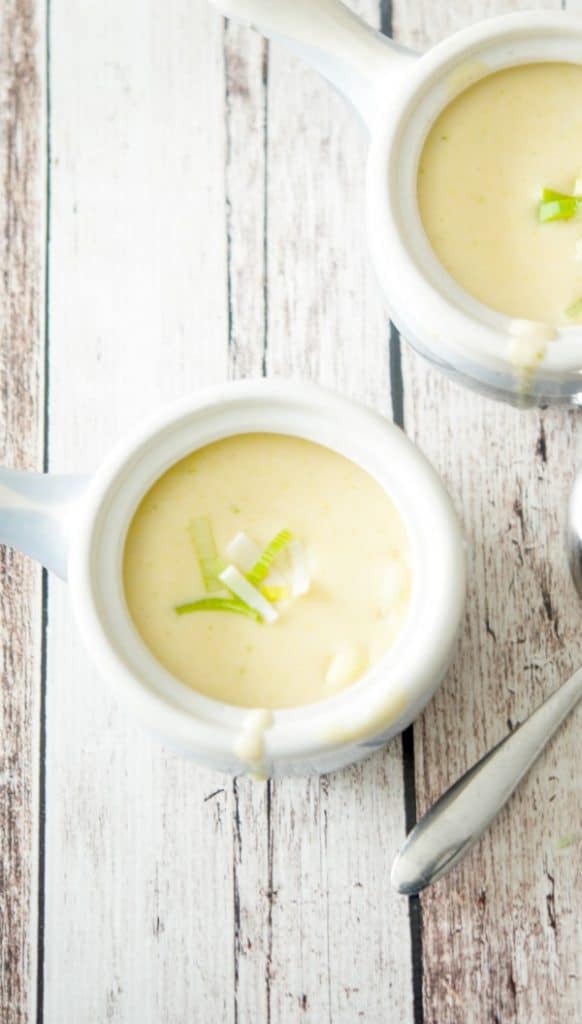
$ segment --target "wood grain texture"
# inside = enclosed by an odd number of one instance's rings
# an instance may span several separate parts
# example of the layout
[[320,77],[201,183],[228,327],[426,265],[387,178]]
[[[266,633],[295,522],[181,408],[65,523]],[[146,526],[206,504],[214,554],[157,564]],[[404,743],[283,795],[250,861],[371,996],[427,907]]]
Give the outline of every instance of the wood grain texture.
[[[371,282],[366,287],[367,318],[354,339],[345,326],[356,292],[345,288],[351,276],[349,249],[343,254],[341,278],[323,264],[357,238],[358,282],[366,282],[366,258],[358,204],[345,216],[345,194],[362,187],[364,143],[348,112],[323,83],[249,33],[225,25],[201,4],[178,9],[155,41],[155,53],[172,52],[171,67],[150,62],[157,11],[141,9],[139,39],[135,39],[136,11],[114,16],[113,5],[82,21],[70,4],[53,15],[53,204],[56,223],[52,246],[51,464],[75,469],[96,461],[123,426],[160,401],[160,381],[173,393],[228,375],[238,377],[270,371],[304,373],[367,398],[373,386],[378,404],[389,409],[386,322]],[[77,644],[61,587],[54,586],[51,599],[47,864],[47,940],[45,1019],[52,1022],[111,1019],[272,1021],[371,1018],[391,1006],[408,1014],[411,1004],[407,908],[398,900],[386,916],[383,905],[389,899],[385,852],[370,864],[368,848],[394,849],[403,836],[402,773],[399,744],[369,764],[321,783],[300,781],[257,787],[246,781],[212,780],[194,766],[177,766],[119,717]],[[313,238],[298,222],[297,207],[312,216],[320,199],[324,206],[315,229],[322,237],[317,283],[313,281]],[[290,340],[281,315],[283,273],[289,277],[288,315],[299,321]],[[317,121],[310,137],[293,121],[307,103]],[[358,843],[338,858],[347,812]],[[317,186],[322,134],[327,138],[326,187]],[[290,73],[300,82],[290,119],[285,84]],[[196,875],[188,878],[193,921],[184,892],[184,849]],[[160,310],[177,324],[166,338],[160,330]],[[302,149],[287,181],[285,153]],[[73,373],[82,379],[73,403],[67,395]],[[64,976],[84,978],[71,994],[61,982]],[[163,296],[158,281],[165,263],[171,267]],[[310,314],[303,320],[302,287],[309,291]],[[315,309],[319,285],[324,285],[326,307]],[[179,121],[191,124],[191,134],[175,131]],[[171,125],[164,124],[170,102],[175,105]],[[372,926],[375,956],[367,957]],[[344,131],[350,153],[341,157]],[[278,91],[273,113],[272,74]],[[158,232],[150,238],[152,210]],[[82,891],[82,910],[71,894]],[[342,174],[334,192],[336,162]]]
[[[302,376],[341,389],[386,411],[390,408],[386,318],[368,273],[362,215],[365,139],[347,108],[319,78],[285,53],[231,24],[225,28],[228,246],[231,375]],[[410,1016],[412,1001],[407,906],[390,894],[385,850],[394,850],[404,835],[401,750],[398,742],[389,751],[356,768],[321,780],[280,780],[258,788],[244,779],[235,783],[235,903],[237,919],[236,1002],[240,1021],[381,1021],[389,1012],[403,1020]],[[377,3],[360,5],[361,12],[377,22]],[[362,315],[361,323],[352,313],[356,302]],[[344,839],[347,821],[354,841]]]
[[[53,5],[51,27],[52,56],[53,226],[51,249],[51,468],[85,471],[94,467],[129,426],[170,399],[224,379],[227,373],[227,325],[223,26],[206,4],[178,0],[161,13],[159,4],[110,2],[80,6],[72,0]],[[46,938],[44,1024],[234,1022],[233,800],[230,782],[175,757],[134,726],[90,663],[77,636],[65,587],[51,585],[48,666]]]
[[[405,411],[407,429],[443,474],[463,519],[468,540],[469,596],[465,626],[458,655],[444,686],[415,727],[418,805],[421,813],[445,787],[529,712],[581,663],[580,606],[567,575],[562,530],[568,491],[580,453],[579,414],[565,411],[522,412],[473,395],[446,380],[407,350],[404,355]],[[455,873],[422,896],[424,987],[425,1024],[561,1023],[578,1016],[582,993],[582,962],[579,927],[582,843],[560,850],[560,839],[580,831],[580,800],[575,758],[580,716],[571,718],[485,839]],[[462,3],[449,5],[399,3],[394,12],[400,40],[423,47],[475,19],[476,8]],[[478,7],[478,14],[500,13],[517,5],[489,3]]]
[[[364,764],[320,780],[276,782],[272,796],[273,860],[273,944],[272,1020],[282,1022],[297,1020],[346,1022],[412,1019],[412,996],[408,905],[389,891],[389,861],[404,835],[402,746],[399,740]],[[391,409],[387,322],[369,265],[364,224],[365,134],[347,106],[324,82],[279,47],[271,45],[269,67],[267,182],[268,212],[267,239],[268,315],[267,368],[270,373],[315,380],[352,396],[389,415]],[[379,24],[379,4],[365,0],[354,7],[372,23]]]
[[[410,907],[389,889],[389,866],[406,828],[401,740],[363,764],[322,779],[289,779],[263,785],[217,776],[162,750],[127,719],[80,646],[64,586],[51,582],[48,614],[46,810],[46,868],[42,892],[45,950],[38,1019],[47,1024],[215,1024],[355,1024],[560,1024],[579,1015],[582,971],[579,931],[582,842],[560,849],[560,838],[580,833],[579,787],[574,773],[577,718],[568,723],[508,809],[464,866],[422,897],[423,999],[413,1003]],[[51,15],[50,461],[54,470],[89,472],[125,430],[167,399],[227,378],[267,375],[297,376],[330,385],[388,414],[400,407],[398,359],[389,362],[389,331],[366,253],[363,210],[365,139],[347,107],[322,81],[276,46],[223,21],[203,0],[177,0],[163,9],[149,0],[83,4],[58,0]],[[409,432],[443,473],[464,521],[469,542],[470,592],[464,636],[446,684],[414,729],[419,810],[581,662],[580,608],[569,583],[562,547],[561,518],[572,473],[582,454],[578,413],[518,412],[467,393],[435,373],[404,347],[404,414]],[[0,268],[0,365],[2,458],[9,465],[37,465],[41,451],[43,226],[42,9],[30,0],[6,0],[0,12]],[[34,1020],[40,620],[39,574],[18,557],[2,551],[0,753],[0,1019],[8,1024]],[[370,23],[394,21],[395,35],[418,50],[478,17],[510,9],[514,3],[353,0]]]
[[[225,194],[227,245],[228,351],[228,375],[235,379],[263,376],[265,372],[268,295],[265,241],[268,213],[265,197],[267,159],[269,50],[267,43],[260,37],[225,21],[223,25],[224,45],[226,165]],[[272,783],[256,784],[244,778],[226,783],[231,794],[232,866],[232,888],[227,895],[232,901],[234,929],[232,939],[234,970],[232,999],[234,1021],[271,1020],[273,875],[272,858],[274,838],[271,814]]]
[[[42,377],[44,286],[44,150],[42,145],[44,110],[44,60],[42,30],[42,4],[29,0],[6,0],[0,9],[0,457],[4,466],[39,469],[42,465]],[[41,676],[41,572],[20,555],[0,547],[0,881],[0,1020],[5,1024],[19,1024],[32,1018],[35,1004],[36,915],[36,857],[38,801],[38,730]]]

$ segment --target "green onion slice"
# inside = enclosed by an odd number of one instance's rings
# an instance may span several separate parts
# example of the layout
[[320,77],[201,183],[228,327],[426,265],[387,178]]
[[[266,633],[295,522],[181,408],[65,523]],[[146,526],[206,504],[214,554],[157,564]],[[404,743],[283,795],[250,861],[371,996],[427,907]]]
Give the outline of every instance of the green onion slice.
[[260,586],[260,592],[269,602],[274,603],[281,602],[288,599],[290,596],[290,592],[288,588],[284,586],[272,585],[265,583]]
[[207,517],[201,517],[192,521],[189,526],[189,531],[198,561],[206,592],[224,591],[224,587],[219,578],[220,573],[224,567],[218,555],[210,521]]
[[[250,572],[261,557],[261,547],[244,532],[239,532],[230,542],[225,550],[230,561],[235,565],[246,575]],[[285,600],[289,596],[287,582],[283,574],[271,568],[260,589],[264,596],[271,601]]]
[[566,196],[559,198],[540,202],[538,206],[538,219],[540,223],[545,223],[558,220],[570,220],[576,213],[580,204],[576,197]]
[[261,553],[261,547],[243,531],[235,535],[226,548],[226,555],[230,561],[236,565],[242,572],[246,573],[250,571],[260,557]]
[[272,623],[278,618],[278,614],[273,606],[261,593],[234,565],[228,565],[220,575],[221,582],[240,600],[260,615],[265,622]]
[[569,199],[573,198],[571,195],[554,190],[553,189],[543,188],[541,195],[541,202],[547,202],[555,200]]
[[582,315],[582,296],[565,310],[565,316],[569,319],[576,319]]
[[263,551],[260,556],[251,569],[246,575],[249,582],[254,586],[256,586],[265,580],[269,573],[270,568],[273,562],[276,558],[292,539],[291,532],[285,529],[278,533]]
[[189,614],[194,612],[213,611],[229,612],[242,615],[257,621],[261,620],[260,614],[242,601],[235,598],[213,597],[208,597],[197,600],[176,606],[174,610],[179,615]]

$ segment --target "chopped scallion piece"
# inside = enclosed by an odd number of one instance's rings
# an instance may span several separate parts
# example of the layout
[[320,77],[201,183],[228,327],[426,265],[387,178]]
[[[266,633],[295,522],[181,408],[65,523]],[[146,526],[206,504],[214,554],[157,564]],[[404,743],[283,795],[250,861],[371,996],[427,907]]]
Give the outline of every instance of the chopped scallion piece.
[[281,602],[288,599],[290,595],[288,588],[284,586],[269,585],[265,583],[260,586],[260,591],[267,600],[274,603]]
[[[261,548],[245,532],[240,532],[231,540],[226,549],[227,557],[244,573],[248,575],[261,557]],[[283,597],[270,597],[266,590],[271,589],[277,592],[287,591],[285,576],[276,570],[271,568],[260,589],[268,600],[283,600]]]
[[281,530],[263,551],[258,559],[251,569],[247,574],[248,581],[254,586],[260,584],[268,576],[271,565],[275,559],[291,540],[293,535],[287,530]]
[[570,220],[576,213],[580,204],[575,197],[566,196],[564,197],[540,202],[538,206],[538,219],[540,223],[545,223],[558,220]]
[[573,198],[568,194],[564,193],[554,190],[543,187],[541,195],[541,202],[547,202],[555,200],[568,199]]
[[273,623],[278,617],[278,613],[270,603],[252,583],[234,565],[229,565],[220,575],[220,579],[230,591],[250,608],[257,612],[266,623]]
[[[239,532],[227,546],[228,565],[219,557],[209,519],[202,517],[190,522],[189,530],[208,596],[176,606],[175,611],[180,615],[201,611],[224,611],[247,616],[257,621],[271,623],[277,620],[279,614],[273,605],[306,592],[310,582],[302,546],[293,540],[289,530],[281,530],[263,551],[245,532]],[[284,575],[272,568],[272,563],[289,543],[293,549],[291,555],[293,582],[288,582]]]
[[224,566],[218,556],[215,542],[209,519],[201,516],[190,523],[189,530],[198,561],[206,592],[216,592],[224,589],[218,577]]
[[240,570],[245,573],[250,571],[260,557],[261,553],[260,547],[245,533],[241,531],[230,541],[226,549],[226,554],[230,561],[237,565]]
[[576,319],[582,316],[582,297],[576,301],[565,310],[565,316],[569,319]]
[[175,607],[175,612],[179,615],[189,614],[194,612],[213,611],[229,612],[246,616],[256,621],[260,621],[261,617],[259,613],[247,605],[242,601],[235,598],[209,597],[185,603]]

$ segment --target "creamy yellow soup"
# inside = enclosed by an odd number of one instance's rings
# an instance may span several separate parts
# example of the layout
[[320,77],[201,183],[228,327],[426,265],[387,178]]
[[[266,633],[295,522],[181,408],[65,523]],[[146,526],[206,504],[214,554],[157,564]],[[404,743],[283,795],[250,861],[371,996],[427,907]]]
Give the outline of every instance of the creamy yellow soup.
[[564,63],[528,64],[487,75],[460,94],[445,108],[432,127],[423,148],[418,172],[418,200],[424,229],[440,262],[466,291],[486,305],[509,316],[552,324],[582,321],[582,302],[578,313],[571,315],[582,295],[582,233],[582,209],[571,219],[540,224],[537,209],[543,187],[571,195],[582,186],[582,66]]
[[[175,465],[158,480],[142,501],[130,525],[124,549],[123,576],[128,609],[142,639],[159,662],[181,681],[210,698],[246,707],[281,708],[311,703],[326,698],[357,681],[390,647],[403,626],[411,591],[410,547],[406,529],[392,501],[378,483],[354,463],[324,447],[301,439],[272,434],[247,434],[228,438],[198,450]],[[226,565],[232,539],[241,532],[262,550],[284,528],[298,544],[308,581],[299,597],[289,594],[293,573],[291,551],[284,548],[271,566],[281,600],[270,600],[278,619],[270,624],[225,611],[210,610],[178,615],[175,608],[208,596],[192,536],[192,522],[202,518],[210,524],[220,562]]]

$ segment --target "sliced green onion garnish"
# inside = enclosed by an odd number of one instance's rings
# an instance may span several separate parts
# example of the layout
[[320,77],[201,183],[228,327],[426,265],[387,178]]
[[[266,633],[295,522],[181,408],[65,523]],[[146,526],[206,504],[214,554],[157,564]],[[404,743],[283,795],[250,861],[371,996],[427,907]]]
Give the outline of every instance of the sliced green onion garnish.
[[[226,549],[227,556],[243,573],[248,574],[261,557],[261,548],[245,532],[239,532],[230,542]],[[271,568],[260,589],[268,600],[275,601],[283,600],[289,596],[285,577],[275,569]],[[285,596],[270,596],[271,589],[275,595],[285,592]]]
[[565,310],[565,316],[569,319],[576,319],[582,315],[582,297],[576,301]]
[[206,592],[215,592],[225,589],[218,578],[225,564],[219,559],[213,534],[209,519],[201,516],[190,523],[189,530],[198,561]]
[[575,190],[573,195],[546,188],[542,189],[540,201],[538,205],[538,218],[541,223],[549,222],[559,220],[568,220],[572,218],[582,206],[582,198],[576,190],[578,181],[575,186]]
[[275,559],[291,540],[293,535],[287,530],[281,530],[263,551],[258,559],[251,569],[247,574],[248,581],[255,587],[259,584],[268,576],[271,565]]
[[175,612],[179,615],[189,614],[194,612],[213,611],[229,612],[246,616],[256,621],[260,621],[261,617],[259,613],[247,605],[242,601],[235,598],[208,597],[185,603],[175,607]]
[[271,602],[280,602],[286,600],[291,596],[288,588],[284,586],[270,585],[265,583],[260,586],[260,591],[267,600]]
[[573,198],[569,194],[546,188],[542,188],[541,201],[543,202],[547,202],[555,200],[569,199]]
[[226,554],[229,560],[237,566],[241,571],[245,573],[250,571],[260,557],[261,553],[261,549],[245,532],[241,531],[228,543],[226,550]]
[[266,623],[273,623],[278,617],[278,613],[270,603],[252,583],[234,565],[228,565],[220,575],[220,579],[230,591],[250,608],[257,612]]
[[[209,518],[201,517],[190,523],[189,529],[206,591],[211,595],[176,606],[175,611],[180,615],[201,611],[224,611],[247,616],[257,621],[272,623],[279,617],[274,605],[306,592],[310,582],[302,546],[293,540],[289,530],[281,530],[263,551],[245,532],[238,533],[226,548],[229,564],[219,558]],[[288,582],[284,575],[271,567],[276,558],[289,543],[293,581]]]
[[579,206],[579,202],[575,197],[565,196],[566,197],[545,201],[541,201],[538,206],[538,219],[540,223],[545,223],[558,220],[569,220],[575,215]]

